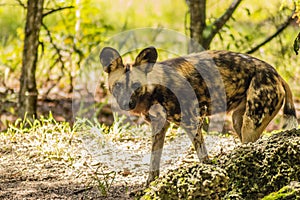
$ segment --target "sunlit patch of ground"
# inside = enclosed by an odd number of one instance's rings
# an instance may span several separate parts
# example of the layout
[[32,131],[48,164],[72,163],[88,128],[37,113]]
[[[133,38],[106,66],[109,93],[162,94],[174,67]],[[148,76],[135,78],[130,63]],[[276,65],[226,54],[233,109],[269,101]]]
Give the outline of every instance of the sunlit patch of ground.
[[[51,199],[55,198],[64,199],[90,199],[94,198],[117,199],[130,199],[129,192],[142,187],[146,180],[150,156],[150,130],[148,126],[130,127],[131,126],[119,127],[108,130],[106,126],[79,126],[71,128],[68,123],[59,123],[50,117],[34,124],[29,128],[20,128],[21,122],[15,127],[11,127],[7,132],[0,133],[0,199]],[[198,162],[187,135],[180,131],[169,131],[163,153],[161,169],[162,173],[166,173],[168,169],[173,169],[186,162]],[[211,156],[229,151],[236,145],[235,137],[213,134],[206,134],[206,145]]]

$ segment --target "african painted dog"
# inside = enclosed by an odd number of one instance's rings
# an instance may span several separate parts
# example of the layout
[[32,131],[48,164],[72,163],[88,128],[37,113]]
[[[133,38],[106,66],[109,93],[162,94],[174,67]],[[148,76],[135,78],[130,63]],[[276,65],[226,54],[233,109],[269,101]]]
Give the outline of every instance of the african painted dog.
[[205,161],[208,157],[201,130],[202,118],[219,112],[233,111],[232,118],[234,128],[242,143],[254,142],[258,139],[265,128],[278,112],[284,103],[283,113],[285,120],[284,127],[290,129],[298,126],[291,90],[288,85],[276,71],[273,67],[265,62],[248,55],[226,51],[206,51],[160,62],[156,62],[158,56],[157,51],[154,47],[149,47],[141,51],[132,64],[125,64],[117,50],[106,46],[100,53],[100,60],[104,70],[108,75],[109,90],[113,95],[121,109],[129,111],[134,114],[144,116],[146,120],[150,122],[152,127],[152,146],[149,177],[147,183],[153,181],[159,174],[160,161],[166,132],[171,121],[180,126],[186,131],[194,146],[200,161]]

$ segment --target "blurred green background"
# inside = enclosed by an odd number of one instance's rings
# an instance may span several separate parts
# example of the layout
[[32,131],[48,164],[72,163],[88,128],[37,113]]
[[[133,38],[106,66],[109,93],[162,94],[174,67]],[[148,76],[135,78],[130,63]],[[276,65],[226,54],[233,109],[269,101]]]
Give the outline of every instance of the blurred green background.
[[[50,14],[43,19],[44,26],[41,28],[40,37],[39,58],[36,75],[39,94],[39,101],[58,99],[70,99],[75,85],[74,80],[78,75],[81,67],[94,49],[116,34],[129,30],[148,27],[155,28],[167,28],[189,36],[189,11],[186,0],[115,0],[111,1],[103,0],[46,0],[44,12],[63,7],[72,6],[72,8],[66,9]],[[247,52],[276,31],[292,13],[294,6],[292,0],[276,0],[270,1],[244,0],[235,11],[232,17],[211,42],[211,49],[224,49],[241,52]],[[20,4],[26,5],[26,1],[0,0],[0,79],[1,113],[7,116],[15,116],[15,109],[19,87],[19,79],[21,71],[24,31],[26,16],[26,11]],[[300,60],[293,50],[293,43],[299,31],[299,26],[295,19],[284,31],[257,51],[252,55],[272,64],[290,85],[297,101],[300,96],[299,77],[299,67]],[[229,7],[232,1],[228,0],[209,0],[207,4],[207,22],[208,27]],[[103,104],[107,103],[107,92],[104,78],[100,84],[99,101]],[[51,106],[40,103],[38,107],[45,107],[39,111],[51,110]],[[61,120],[68,120],[72,117],[64,116],[63,111],[57,113],[61,116]],[[2,125],[6,121],[13,117],[1,117]],[[166,59],[167,55],[162,55],[159,59]]]

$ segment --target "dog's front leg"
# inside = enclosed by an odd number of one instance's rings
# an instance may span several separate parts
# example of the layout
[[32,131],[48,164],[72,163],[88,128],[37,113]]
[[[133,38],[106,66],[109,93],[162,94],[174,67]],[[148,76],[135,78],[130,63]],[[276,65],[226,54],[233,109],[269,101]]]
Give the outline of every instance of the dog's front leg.
[[146,184],[147,186],[151,182],[157,177],[159,176],[160,162],[163,149],[164,141],[166,132],[168,129],[170,125],[168,121],[167,122],[165,116],[164,112],[161,112],[161,109],[157,109],[155,113],[152,112],[150,117],[152,130],[152,144],[151,153],[150,164],[149,175]]
[[208,160],[208,155],[204,140],[202,133],[202,128],[198,128],[196,132],[196,135],[191,136],[193,137],[193,138],[192,142],[195,148],[196,152],[197,155],[200,161],[200,162],[204,162]]
[[200,161],[200,162],[204,162],[208,160],[208,155],[204,140],[202,133],[202,121],[200,122],[195,122],[183,123],[181,124],[182,128],[184,128],[190,139],[195,149],[197,155]]

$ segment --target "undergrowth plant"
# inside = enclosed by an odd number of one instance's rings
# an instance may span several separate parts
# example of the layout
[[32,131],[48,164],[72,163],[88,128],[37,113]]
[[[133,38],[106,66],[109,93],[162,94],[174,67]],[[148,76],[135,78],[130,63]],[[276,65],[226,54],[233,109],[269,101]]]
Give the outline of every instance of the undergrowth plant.
[[[55,160],[63,160],[67,162],[72,161],[76,158],[76,154],[74,150],[77,148],[78,140],[75,136],[76,132],[76,129],[72,128],[68,122],[57,122],[54,118],[50,112],[48,117],[41,116],[40,119],[36,119],[33,121],[28,120],[26,117],[23,119],[17,119],[14,124],[10,124],[6,132],[0,133],[1,139],[2,141],[6,141],[7,145],[16,145],[20,148],[26,148],[30,149],[29,153],[34,154],[44,159]],[[18,149],[15,150],[18,152]]]
[[86,163],[84,164],[90,169],[90,173],[89,174],[90,180],[88,184],[87,185],[88,188],[92,186],[92,187],[95,186],[98,191],[104,196],[107,196],[111,187],[115,180],[116,175],[116,171],[114,171],[104,172],[104,171],[101,165],[92,166]]

